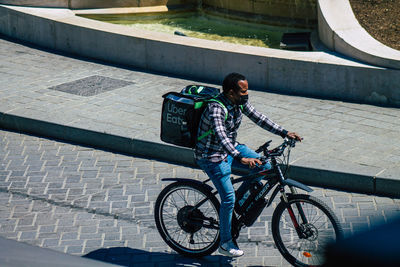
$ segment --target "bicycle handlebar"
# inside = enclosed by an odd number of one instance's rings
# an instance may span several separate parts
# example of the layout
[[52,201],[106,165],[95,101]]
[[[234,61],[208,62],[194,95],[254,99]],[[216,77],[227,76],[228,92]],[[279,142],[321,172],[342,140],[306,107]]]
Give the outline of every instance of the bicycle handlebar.
[[267,142],[261,146],[255,151],[258,153],[263,152],[263,153],[266,158],[273,157],[277,157],[281,156],[284,152],[284,151],[288,146],[291,147],[295,147],[297,140],[288,138],[285,138],[283,143],[275,148],[271,150],[268,150],[268,145],[273,141],[271,140]]
[[272,141],[273,140],[270,140],[268,141],[257,149],[255,152],[258,153],[265,151],[268,147],[269,145]]

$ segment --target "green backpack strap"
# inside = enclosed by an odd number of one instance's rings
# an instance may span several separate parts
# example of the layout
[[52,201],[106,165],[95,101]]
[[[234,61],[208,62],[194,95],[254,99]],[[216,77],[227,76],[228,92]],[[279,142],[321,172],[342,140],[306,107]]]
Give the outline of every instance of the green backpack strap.
[[[224,104],[220,101],[216,99],[210,99],[206,101],[209,102],[216,102],[220,104],[225,112],[225,119],[224,119],[226,122],[228,115],[228,111]],[[214,133],[213,129],[211,129],[207,131],[197,138],[197,141],[199,141],[211,134],[215,134]]]
[[222,107],[225,113],[225,122],[227,119],[228,115],[228,111],[224,104],[220,101],[216,99],[210,99],[206,102],[215,102],[219,103]]

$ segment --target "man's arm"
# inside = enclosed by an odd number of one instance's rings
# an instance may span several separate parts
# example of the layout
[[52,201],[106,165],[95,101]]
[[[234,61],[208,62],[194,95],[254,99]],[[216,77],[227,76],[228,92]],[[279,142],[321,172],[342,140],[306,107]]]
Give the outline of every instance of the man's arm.
[[209,105],[210,110],[209,112],[211,119],[211,126],[214,131],[215,134],[220,141],[225,151],[229,153],[232,157],[239,159],[240,157],[240,152],[237,150],[228,137],[226,133],[225,120],[225,111],[219,104],[213,103]]

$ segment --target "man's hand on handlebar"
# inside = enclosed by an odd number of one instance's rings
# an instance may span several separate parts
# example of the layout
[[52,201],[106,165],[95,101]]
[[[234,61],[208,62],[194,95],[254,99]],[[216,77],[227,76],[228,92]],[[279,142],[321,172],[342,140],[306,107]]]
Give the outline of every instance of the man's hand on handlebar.
[[288,132],[287,135],[287,137],[291,139],[295,139],[296,141],[300,141],[300,143],[302,139],[297,133],[293,132]]
[[252,168],[262,165],[262,161],[258,160],[260,159],[252,158],[242,158],[241,161],[241,163],[245,165],[249,165],[250,168]]

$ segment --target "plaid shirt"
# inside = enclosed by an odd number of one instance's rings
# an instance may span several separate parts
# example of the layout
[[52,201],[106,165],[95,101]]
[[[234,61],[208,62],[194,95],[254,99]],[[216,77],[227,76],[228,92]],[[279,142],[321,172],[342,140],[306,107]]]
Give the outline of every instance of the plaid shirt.
[[217,102],[209,102],[201,117],[198,132],[198,137],[213,128],[214,134],[211,134],[197,142],[195,149],[195,159],[197,160],[206,158],[212,162],[219,162],[225,159],[228,154],[234,157],[240,156],[240,152],[234,148],[239,144],[236,142],[237,132],[242,120],[242,115],[243,113],[259,126],[275,134],[281,135],[283,137],[287,136],[287,131],[277,124],[270,120],[264,115],[259,112],[248,102],[244,105],[242,110],[238,105],[233,105],[231,101],[222,94],[215,98],[222,102],[225,106],[228,112],[227,118],[225,121],[225,112],[223,107]]

